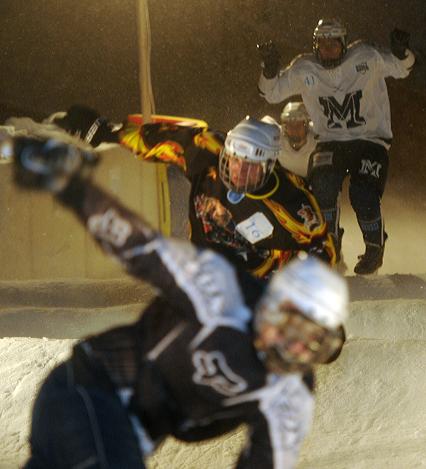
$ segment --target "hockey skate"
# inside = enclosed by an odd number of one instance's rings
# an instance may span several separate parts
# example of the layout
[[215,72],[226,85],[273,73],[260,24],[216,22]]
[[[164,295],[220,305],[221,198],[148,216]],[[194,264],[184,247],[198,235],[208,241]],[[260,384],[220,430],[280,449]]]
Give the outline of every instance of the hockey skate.
[[384,245],[380,246],[377,245],[367,244],[366,249],[364,254],[358,257],[358,263],[355,265],[354,272],[359,275],[364,275],[375,274],[382,265],[383,263]]

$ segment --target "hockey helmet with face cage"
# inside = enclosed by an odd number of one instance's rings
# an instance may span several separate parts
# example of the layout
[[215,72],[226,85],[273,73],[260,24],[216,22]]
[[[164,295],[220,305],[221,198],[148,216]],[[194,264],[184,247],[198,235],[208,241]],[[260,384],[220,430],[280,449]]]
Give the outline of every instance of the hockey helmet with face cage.
[[277,370],[288,371],[300,370],[317,363],[325,363],[340,350],[343,344],[342,326],[348,315],[348,288],[345,279],[316,257],[304,255],[293,260],[281,270],[274,274],[256,310],[255,321],[255,328],[257,336],[257,348],[263,353],[267,367]]
[[254,192],[264,186],[272,172],[280,151],[280,126],[272,117],[266,116],[259,120],[248,116],[228,132],[219,159],[219,171],[220,177],[225,186],[235,192],[242,193]]
[[310,124],[310,119],[304,103],[294,101],[286,104],[281,114],[281,121],[283,134],[287,139],[291,147],[297,150],[303,146],[306,142]]
[[[313,33],[313,51],[321,65],[326,68],[333,68],[338,66],[342,62],[347,50],[347,32],[341,21],[334,18],[328,19],[320,19]],[[319,48],[319,39],[338,39],[342,46],[341,51],[339,56],[335,58],[322,58]]]

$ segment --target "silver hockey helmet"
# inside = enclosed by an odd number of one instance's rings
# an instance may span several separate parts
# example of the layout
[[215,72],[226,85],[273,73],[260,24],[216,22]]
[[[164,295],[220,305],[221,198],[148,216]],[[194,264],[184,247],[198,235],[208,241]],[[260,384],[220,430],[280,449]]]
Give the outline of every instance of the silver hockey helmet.
[[302,121],[308,124],[310,120],[308,113],[305,106],[303,102],[294,101],[286,104],[282,111],[281,116],[281,121],[283,125],[288,122],[297,121]]
[[271,116],[265,116],[259,120],[248,116],[228,132],[219,157],[219,171],[220,177],[225,186],[235,192],[242,193],[254,192],[264,186],[272,172],[280,151],[280,126]]
[[309,129],[310,121],[309,115],[303,102],[289,102],[284,107],[281,114],[281,121],[283,133],[288,140],[291,147],[297,150],[303,146],[306,142]]
[[[313,51],[321,65],[326,68],[333,68],[340,65],[347,50],[347,32],[341,21],[334,18],[328,19],[320,19],[313,33]],[[340,51],[334,51],[327,50],[325,56],[323,50],[320,50],[321,40],[331,40],[336,39],[340,41],[341,47]],[[330,42],[329,42],[324,45],[330,48]]]
[[255,316],[256,346],[264,357],[267,367],[276,371],[293,371],[302,370],[314,364],[325,363],[340,352],[344,338],[342,326],[348,315],[348,288],[344,278],[319,259],[305,254],[293,260],[285,267],[274,274],[257,308]]

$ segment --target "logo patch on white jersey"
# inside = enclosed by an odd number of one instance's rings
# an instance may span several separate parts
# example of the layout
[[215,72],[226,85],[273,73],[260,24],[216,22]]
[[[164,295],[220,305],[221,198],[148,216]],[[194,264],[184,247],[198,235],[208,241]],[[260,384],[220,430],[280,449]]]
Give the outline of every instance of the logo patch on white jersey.
[[195,383],[211,387],[219,393],[228,396],[233,396],[247,390],[247,382],[241,377],[233,372],[231,368],[229,367],[223,354],[218,351],[209,352],[203,351],[196,351],[192,358],[193,364],[196,370],[192,377]]
[[236,230],[245,238],[252,244],[253,244],[267,238],[272,234],[273,230],[273,226],[267,218],[262,212],[257,212],[245,220],[236,225]]
[[356,63],[355,68],[358,73],[365,74],[369,69],[367,62],[363,62],[358,64],[357,65]]
[[304,81],[306,86],[313,86],[315,84],[315,80],[314,75],[306,75]]

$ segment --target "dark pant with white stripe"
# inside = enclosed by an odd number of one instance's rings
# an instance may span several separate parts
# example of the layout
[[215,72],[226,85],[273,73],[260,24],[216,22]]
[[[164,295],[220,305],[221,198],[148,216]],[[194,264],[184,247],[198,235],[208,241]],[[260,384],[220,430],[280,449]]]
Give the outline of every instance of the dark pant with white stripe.
[[384,244],[384,226],[381,213],[381,198],[383,194],[386,182],[388,169],[388,154],[385,146],[364,140],[355,140],[344,142],[325,142],[319,143],[311,158],[309,174],[309,180],[329,228],[330,233],[338,240],[339,236],[339,205],[338,201],[344,179],[350,176],[349,194],[351,204],[356,214],[358,223],[361,229],[365,243],[380,246]]

